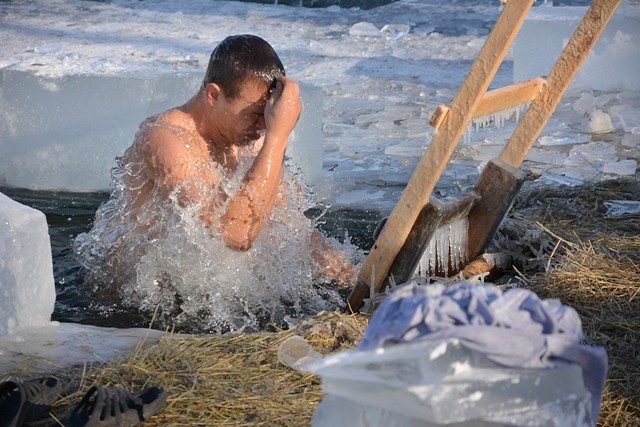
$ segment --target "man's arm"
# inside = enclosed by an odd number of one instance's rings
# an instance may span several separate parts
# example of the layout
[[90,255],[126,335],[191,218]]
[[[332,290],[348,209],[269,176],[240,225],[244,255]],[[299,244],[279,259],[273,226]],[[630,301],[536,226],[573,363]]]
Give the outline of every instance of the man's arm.
[[238,193],[230,199],[225,212],[221,218],[220,230],[224,241],[231,248],[237,250],[248,250],[256,239],[271,214],[282,176],[284,156],[289,136],[296,124],[300,114],[301,108],[298,85],[294,82],[283,77],[278,79],[278,83],[265,108],[266,133],[264,142],[251,167],[243,179],[243,183]]

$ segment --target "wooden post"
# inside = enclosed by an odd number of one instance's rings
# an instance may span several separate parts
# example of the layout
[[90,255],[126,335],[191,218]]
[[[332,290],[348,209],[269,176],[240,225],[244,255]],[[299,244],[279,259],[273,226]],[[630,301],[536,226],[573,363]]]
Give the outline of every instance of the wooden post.
[[[430,201],[421,211],[404,244],[395,259],[389,270],[387,280],[383,286],[383,289],[388,283],[390,277],[397,283],[403,283],[409,280],[416,269],[425,251],[438,228],[442,226],[463,218],[467,217],[474,204],[479,198],[475,191],[453,200],[440,200],[432,197]],[[444,260],[445,265],[450,260]],[[442,273],[453,272],[450,270]]]
[[497,22],[471,68],[448,114],[448,126],[443,131],[436,134],[388,219],[387,223],[371,249],[360,270],[356,287],[348,299],[348,309],[355,312],[361,307],[363,296],[367,294],[371,285],[378,290],[385,279],[390,267],[405,241],[420,212],[427,202],[456,146],[472,119],[472,115],[481,99],[487,90],[532,5],[534,0],[510,0],[505,6]]
[[518,169],[524,160],[525,156],[540,134],[584,61],[618,6],[621,0],[594,0],[581,22],[566,46],[524,117],[505,146],[498,159],[494,159],[485,169],[475,187],[475,191],[481,196],[481,201],[474,206],[469,217],[469,257],[474,258],[483,252],[510,208],[522,182]]

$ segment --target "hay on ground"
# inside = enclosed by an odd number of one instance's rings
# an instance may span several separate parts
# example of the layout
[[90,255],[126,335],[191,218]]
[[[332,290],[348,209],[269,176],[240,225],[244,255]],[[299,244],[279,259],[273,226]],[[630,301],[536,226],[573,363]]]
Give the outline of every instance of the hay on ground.
[[[609,219],[606,215],[605,200],[635,200],[640,192],[640,179],[591,184],[578,188],[523,190],[510,216],[503,224],[499,241],[519,260],[526,271],[521,277],[520,286],[528,287],[544,298],[557,298],[576,309],[581,317],[587,341],[592,344],[605,346],[609,359],[609,372],[598,425],[640,425],[640,254],[640,214]],[[157,345],[139,349],[123,362],[66,372],[67,395],[56,404],[63,406],[76,401],[93,384],[122,386],[137,391],[151,385],[163,385],[169,392],[167,406],[146,425],[212,425],[221,426],[288,425],[295,426],[308,425],[322,394],[318,378],[291,370],[278,362],[277,350],[280,343],[293,334],[301,335],[317,350],[324,354],[352,347],[360,340],[367,323],[367,317],[325,313],[305,322],[290,331],[236,335],[231,337],[201,336],[192,338],[166,337]]]

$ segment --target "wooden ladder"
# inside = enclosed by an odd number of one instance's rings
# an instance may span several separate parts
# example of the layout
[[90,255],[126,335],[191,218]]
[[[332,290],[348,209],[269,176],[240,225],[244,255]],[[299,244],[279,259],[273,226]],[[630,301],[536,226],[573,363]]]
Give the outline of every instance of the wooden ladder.
[[[364,298],[377,291],[392,277],[397,284],[410,279],[436,229],[464,216],[469,217],[467,259],[474,259],[484,251],[511,205],[523,181],[522,175],[519,169],[527,153],[539,136],[581,66],[622,0],[594,0],[555,64],[547,78],[538,78],[491,91],[487,90],[530,10],[535,0],[508,0],[453,102],[449,107],[439,105],[429,122],[438,130],[361,267],[356,285],[347,301],[347,311],[356,312],[361,308]],[[531,102],[530,106],[498,157],[488,163],[474,187],[474,191],[453,203],[444,203],[432,197],[432,192],[459,142],[473,119]]]

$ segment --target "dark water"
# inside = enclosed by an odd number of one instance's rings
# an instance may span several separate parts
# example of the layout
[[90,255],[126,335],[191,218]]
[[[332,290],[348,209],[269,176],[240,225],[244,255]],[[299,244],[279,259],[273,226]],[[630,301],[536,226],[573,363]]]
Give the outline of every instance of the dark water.
[[[72,249],[72,242],[78,234],[88,231],[92,226],[95,213],[100,204],[109,199],[109,193],[80,193],[39,191],[5,188],[0,187],[0,192],[23,204],[42,211],[47,219],[52,250],[54,276],[56,289],[56,300],[52,320],[113,327],[148,327],[150,319],[149,315],[119,303],[104,303],[96,300],[91,283],[85,283],[83,269],[75,258]],[[319,208],[315,208],[305,212],[308,217],[314,219],[319,217],[316,226],[326,234],[341,240],[348,234],[352,242],[362,249],[369,249],[373,243],[372,234],[378,222],[382,217],[382,213],[357,210],[334,210],[321,214],[326,210]]]

